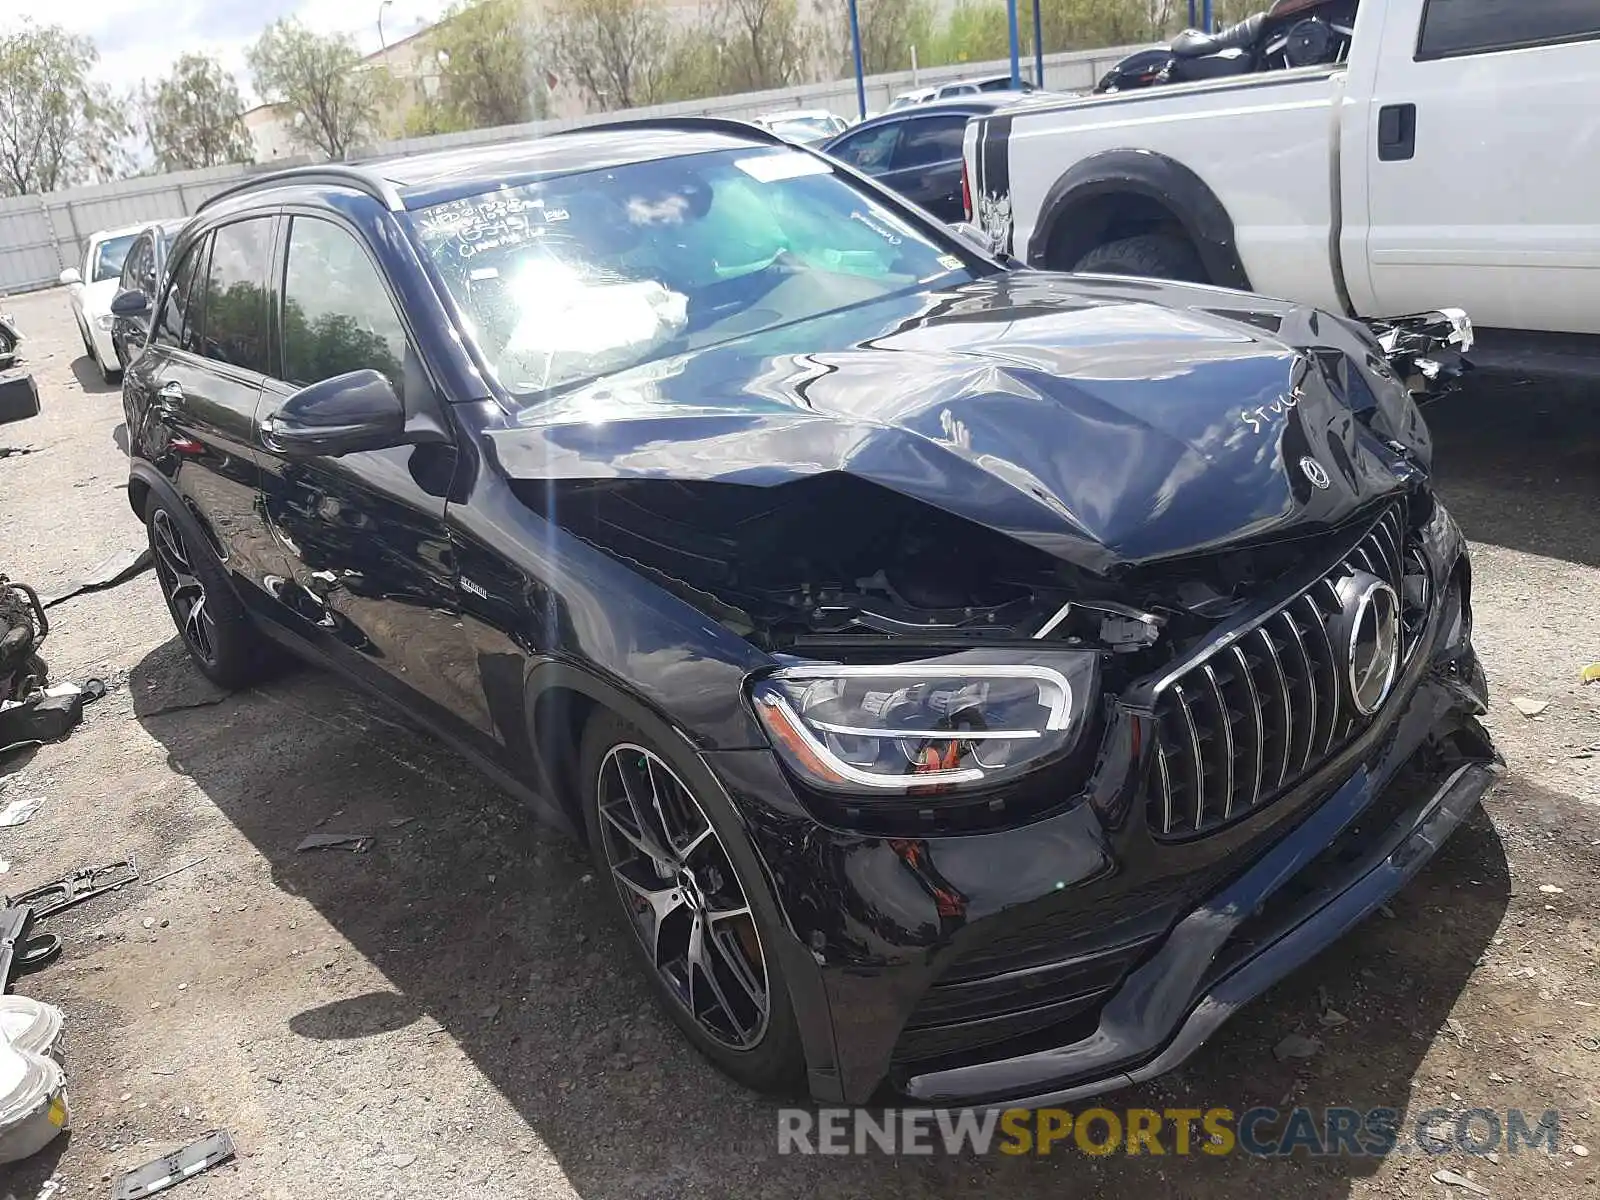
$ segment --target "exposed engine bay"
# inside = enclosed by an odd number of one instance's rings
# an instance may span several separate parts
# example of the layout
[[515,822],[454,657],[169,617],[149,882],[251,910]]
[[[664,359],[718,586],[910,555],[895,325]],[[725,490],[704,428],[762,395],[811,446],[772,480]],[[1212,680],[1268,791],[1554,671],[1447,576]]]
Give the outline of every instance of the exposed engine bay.
[[1148,669],[1187,646],[1295,570],[1337,531],[1319,532],[1099,576],[962,519],[852,476],[832,473],[772,489],[656,479],[603,480],[524,490],[524,501],[549,504],[570,531],[632,567],[770,653],[864,661],[903,656],[908,644],[931,650],[1049,641],[1052,645],[1142,657],[1127,666]]

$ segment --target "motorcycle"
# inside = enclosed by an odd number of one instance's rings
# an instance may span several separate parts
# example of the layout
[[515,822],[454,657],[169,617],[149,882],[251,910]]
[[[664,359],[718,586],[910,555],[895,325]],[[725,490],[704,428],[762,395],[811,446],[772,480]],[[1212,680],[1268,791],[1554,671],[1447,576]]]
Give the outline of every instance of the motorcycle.
[[1338,64],[1347,61],[1358,0],[1278,0],[1268,9],[1213,34],[1191,29],[1182,31],[1167,47],[1138,51],[1119,62],[1094,87],[1095,94],[1107,94],[1162,85],[1242,75],[1267,70]]

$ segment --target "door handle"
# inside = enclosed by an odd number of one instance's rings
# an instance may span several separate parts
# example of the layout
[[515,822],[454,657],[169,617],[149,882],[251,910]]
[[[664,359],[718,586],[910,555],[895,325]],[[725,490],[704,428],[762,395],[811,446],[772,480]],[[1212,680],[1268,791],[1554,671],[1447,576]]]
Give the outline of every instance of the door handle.
[[1416,105],[1412,103],[1382,106],[1379,111],[1378,150],[1380,161],[1399,161],[1413,159],[1415,154],[1416,119]]

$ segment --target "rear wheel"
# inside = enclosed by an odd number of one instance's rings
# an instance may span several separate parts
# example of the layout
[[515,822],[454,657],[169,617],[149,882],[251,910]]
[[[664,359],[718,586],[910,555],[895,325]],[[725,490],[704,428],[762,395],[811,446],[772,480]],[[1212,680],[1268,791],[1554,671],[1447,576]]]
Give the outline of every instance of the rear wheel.
[[147,512],[147,527],[158,580],[175,624],[187,650],[203,674],[213,682],[227,689],[241,689],[271,674],[277,662],[276,648],[256,629],[221,565],[191,516],[180,506],[157,497],[150,502]]
[[596,867],[611,882],[608,891],[663,1007],[700,1051],[739,1083],[766,1092],[792,1091],[803,1078],[804,1062],[797,1025],[777,959],[763,940],[763,906],[751,891],[722,831],[666,754],[637,731],[603,710],[585,728],[582,755],[585,819]]
[[1155,233],[1126,238],[1097,247],[1081,257],[1073,268],[1078,272],[1167,279],[1192,282],[1207,282],[1207,274],[1194,247],[1184,238],[1175,234]]

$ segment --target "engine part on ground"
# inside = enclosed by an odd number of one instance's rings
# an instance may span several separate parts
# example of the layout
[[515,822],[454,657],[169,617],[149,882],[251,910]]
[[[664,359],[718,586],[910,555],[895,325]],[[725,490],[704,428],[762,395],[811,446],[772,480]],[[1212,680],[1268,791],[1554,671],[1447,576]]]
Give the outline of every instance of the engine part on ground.
[[176,1152],[126,1173],[118,1180],[113,1192],[113,1200],[138,1200],[166,1189],[234,1157],[235,1150],[230,1134],[224,1130],[217,1130]]
[[18,347],[23,339],[13,318],[7,313],[0,313],[0,370],[13,367],[18,359]]
[[[13,582],[0,573],[0,702],[26,699],[31,691],[44,687],[47,680],[47,669],[38,655],[38,648],[49,632],[49,623],[37,594],[29,585]],[[0,734],[0,746],[10,740]]]
[[0,1044],[0,1164],[19,1161],[39,1152],[70,1126],[70,1113],[63,1072],[59,1063],[47,1055],[27,1053],[9,1044]]
[[42,920],[58,912],[137,881],[140,877],[135,860],[129,859],[79,869],[60,879],[36,887],[8,899],[7,903],[14,906],[24,904],[32,908],[36,920]]

